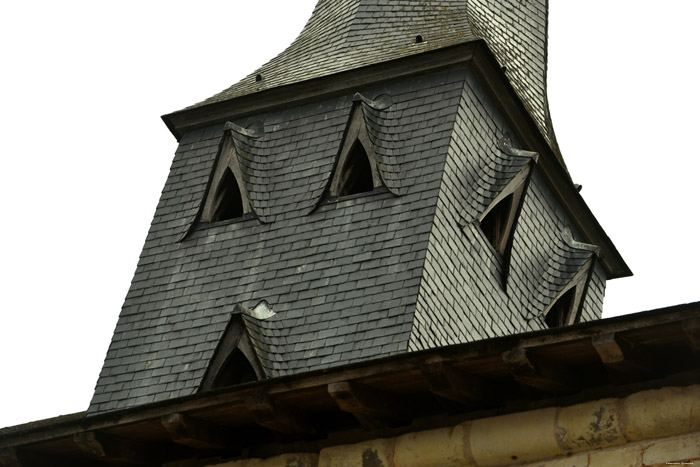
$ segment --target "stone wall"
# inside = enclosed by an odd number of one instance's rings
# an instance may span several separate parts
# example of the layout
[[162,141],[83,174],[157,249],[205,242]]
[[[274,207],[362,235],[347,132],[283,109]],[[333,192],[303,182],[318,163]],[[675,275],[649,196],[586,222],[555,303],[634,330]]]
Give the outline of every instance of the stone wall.
[[674,387],[639,392],[624,398],[599,400],[566,407],[554,407],[469,421],[455,426],[406,434],[393,438],[372,440],[356,444],[328,447],[317,453],[292,453],[267,459],[250,459],[233,461],[211,467],[479,467],[493,467],[514,465],[536,467],[646,467],[700,463],[700,385],[680,388]]

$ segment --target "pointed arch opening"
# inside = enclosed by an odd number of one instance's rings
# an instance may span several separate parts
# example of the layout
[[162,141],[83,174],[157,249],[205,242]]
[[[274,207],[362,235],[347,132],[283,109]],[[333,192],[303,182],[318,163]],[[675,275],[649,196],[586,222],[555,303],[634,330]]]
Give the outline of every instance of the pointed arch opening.
[[376,188],[381,187],[383,183],[377,165],[377,160],[366,126],[361,105],[356,105],[351,114],[346,134],[343,141],[330,184],[328,193],[329,197],[342,197],[372,192]]
[[514,194],[510,194],[499,202],[486,215],[481,222],[481,228],[487,239],[494,249],[501,254],[505,253],[509,235],[509,220],[513,207]]
[[242,351],[237,347],[230,354],[214,379],[211,385],[211,389],[220,388],[258,380],[255,370]]
[[346,196],[373,191],[374,187],[372,172],[368,154],[361,142],[358,139],[354,144],[343,168],[339,179],[338,196]]
[[569,281],[566,287],[557,295],[549,306],[544,311],[543,316],[545,324],[550,328],[572,325],[579,322],[588,287],[595,263],[595,256],[593,256],[583,263],[578,271]]
[[231,134],[225,134],[222,139],[218,156],[213,169],[210,181],[199,218],[201,222],[210,223],[243,218],[252,211],[238,158]]
[[571,313],[572,314],[575,298],[575,287],[569,290],[556,300],[545,317],[545,322],[549,328],[560,327],[568,324]]
[[211,222],[215,222],[233,219],[243,216],[244,212],[243,201],[238,184],[235,176],[230,168],[226,168],[223,176],[217,188],[214,198],[214,209],[211,218]]
[[258,381],[266,377],[257,355],[256,351],[252,344],[243,318],[239,315],[234,315],[226,328],[210,361],[200,386],[200,392],[249,382]]

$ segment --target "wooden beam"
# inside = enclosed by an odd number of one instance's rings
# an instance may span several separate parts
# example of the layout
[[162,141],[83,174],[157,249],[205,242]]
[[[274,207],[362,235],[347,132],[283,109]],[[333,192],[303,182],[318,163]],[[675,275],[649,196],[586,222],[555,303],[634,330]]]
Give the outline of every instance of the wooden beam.
[[94,432],[81,432],[74,435],[73,440],[80,450],[94,458],[109,462],[124,463],[134,465],[151,465],[157,462],[159,458],[158,451],[125,439]]
[[502,359],[507,366],[512,377],[523,387],[549,393],[558,394],[572,392],[574,389],[573,378],[570,371],[556,363],[529,355],[526,349],[522,347],[518,347],[502,354]]
[[265,393],[248,398],[245,402],[246,407],[252,412],[258,424],[272,431],[288,434],[307,434],[314,433],[315,429],[300,415],[283,407],[277,406]]
[[161,423],[168,433],[172,441],[187,446],[200,450],[221,450],[233,448],[231,441],[232,439],[227,430],[212,423],[196,419],[180,413],[175,413],[161,417]]
[[653,372],[649,366],[650,358],[649,354],[639,345],[635,345],[630,341],[615,333],[604,333],[606,334],[595,335],[591,337],[592,344],[607,369],[611,371],[613,377],[619,376],[636,378],[653,376]]
[[492,401],[494,393],[493,389],[480,378],[455,369],[452,367],[442,362],[434,362],[426,365],[421,370],[429,385],[431,392],[438,396],[463,405],[472,405],[476,404],[480,405],[487,404]]
[[402,412],[396,397],[361,384],[347,381],[328,384],[328,391],[341,410],[353,414],[364,427],[369,429],[378,428],[383,428],[390,424],[398,423],[401,419]]

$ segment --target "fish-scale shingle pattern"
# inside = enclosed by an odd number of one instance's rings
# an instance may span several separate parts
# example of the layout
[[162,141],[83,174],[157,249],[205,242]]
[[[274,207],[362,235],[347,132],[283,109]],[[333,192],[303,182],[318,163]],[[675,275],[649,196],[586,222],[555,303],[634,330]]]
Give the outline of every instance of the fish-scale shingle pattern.
[[[353,104],[351,94],[293,109],[276,111],[250,118],[264,122],[264,137],[246,140],[237,137],[237,149],[246,155],[246,187],[253,193],[270,194],[255,198],[267,223],[256,218],[194,226],[182,241],[181,233],[202,204],[224,130],[224,124],[195,130],[183,135],[110,346],[89,411],[93,414],[191,394],[198,388],[215,349],[236,305],[253,308],[264,299],[276,314],[265,321],[244,316],[246,326],[268,376],[279,376],[403,352],[407,347],[440,182],[466,72],[445,72],[384,86],[381,91],[391,95],[391,132],[398,134],[393,156],[402,176],[413,182],[401,197],[380,189],[370,194],[323,202],[319,186],[330,178]],[[381,90],[359,90],[372,98]]]
[[547,71],[547,40],[548,0],[467,0],[469,22],[474,33],[483,38],[501,65],[505,67],[505,73],[513,87],[551,147],[563,163],[556,141],[549,112],[546,89]]
[[[486,166],[498,167],[503,154],[498,145],[499,140],[511,130],[471,72],[466,79],[446,163],[424,267],[424,276],[417,303],[410,347],[414,350],[545,328],[540,315],[546,305],[536,300],[537,290],[544,282],[554,280],[544,274],[549,268],[549,259],[561,242],[560,231],[572,223],[548,188],[539,170],[535,167],[515,230],[507,279],[504,289],[502,262],[474,221],[480,213],[478,207],[486,208],[489,189],[485,193],[483,202],[471,203],[475,181],[481,179]],[[601,317],[605,275],[597,267],[584,303],[584,320]],[[494,177],[493,184],[498,187],[499,181]],[[567,279],[562,272],[558,279]],[[556,275],[559,270],[549,269]]]
[[[325,76],[478,39],[470,32],[466,17],[466,1],[449,0],[439,1],[396,0],[319,0],[310,19],[296,40],[282,53],[236,84],[192,107],[196,107],[222,101],[272,88]],[[416,35],[421,35],[424,41],[416,44]],[[257,75],[263,78],[259,81],[255,80]]]

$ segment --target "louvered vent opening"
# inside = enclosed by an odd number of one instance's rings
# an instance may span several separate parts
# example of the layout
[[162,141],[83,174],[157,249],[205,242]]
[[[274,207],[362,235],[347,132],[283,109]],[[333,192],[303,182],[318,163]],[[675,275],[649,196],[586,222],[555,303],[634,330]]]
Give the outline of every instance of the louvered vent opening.
[[242,199],[236,178],[231,170],[227,169],[220,183],[215,196],[215,202],[216,208],[212,218],[212,222],[220,221],[238,218],[242,216],[244,212]]
[[513,194],[506,197],[493,207],[481,222],[481,228],[488,240],[495,250],[502,254],[504,253],[508,234],[508,220],[512,209],[513,199]]
[[341,175],[339,196],[344,196],[373,191],[374,188],[371,168],[368,156],[362,144],[358,140],[354,145],[352,150],[345,165],[343,174]]
[[216,377],[212,385],[212,389],[230,386],[240,384],[247,382],[256,381],[257,377],[253,367],[240,349],[235,349],[228,358],[226,362]]
[[551,328],[565,326],[572,311],[575,295],[576,287],[572,287],[563,295],[559,298],[551,308],[545,317],[545,321],[548,327]]

